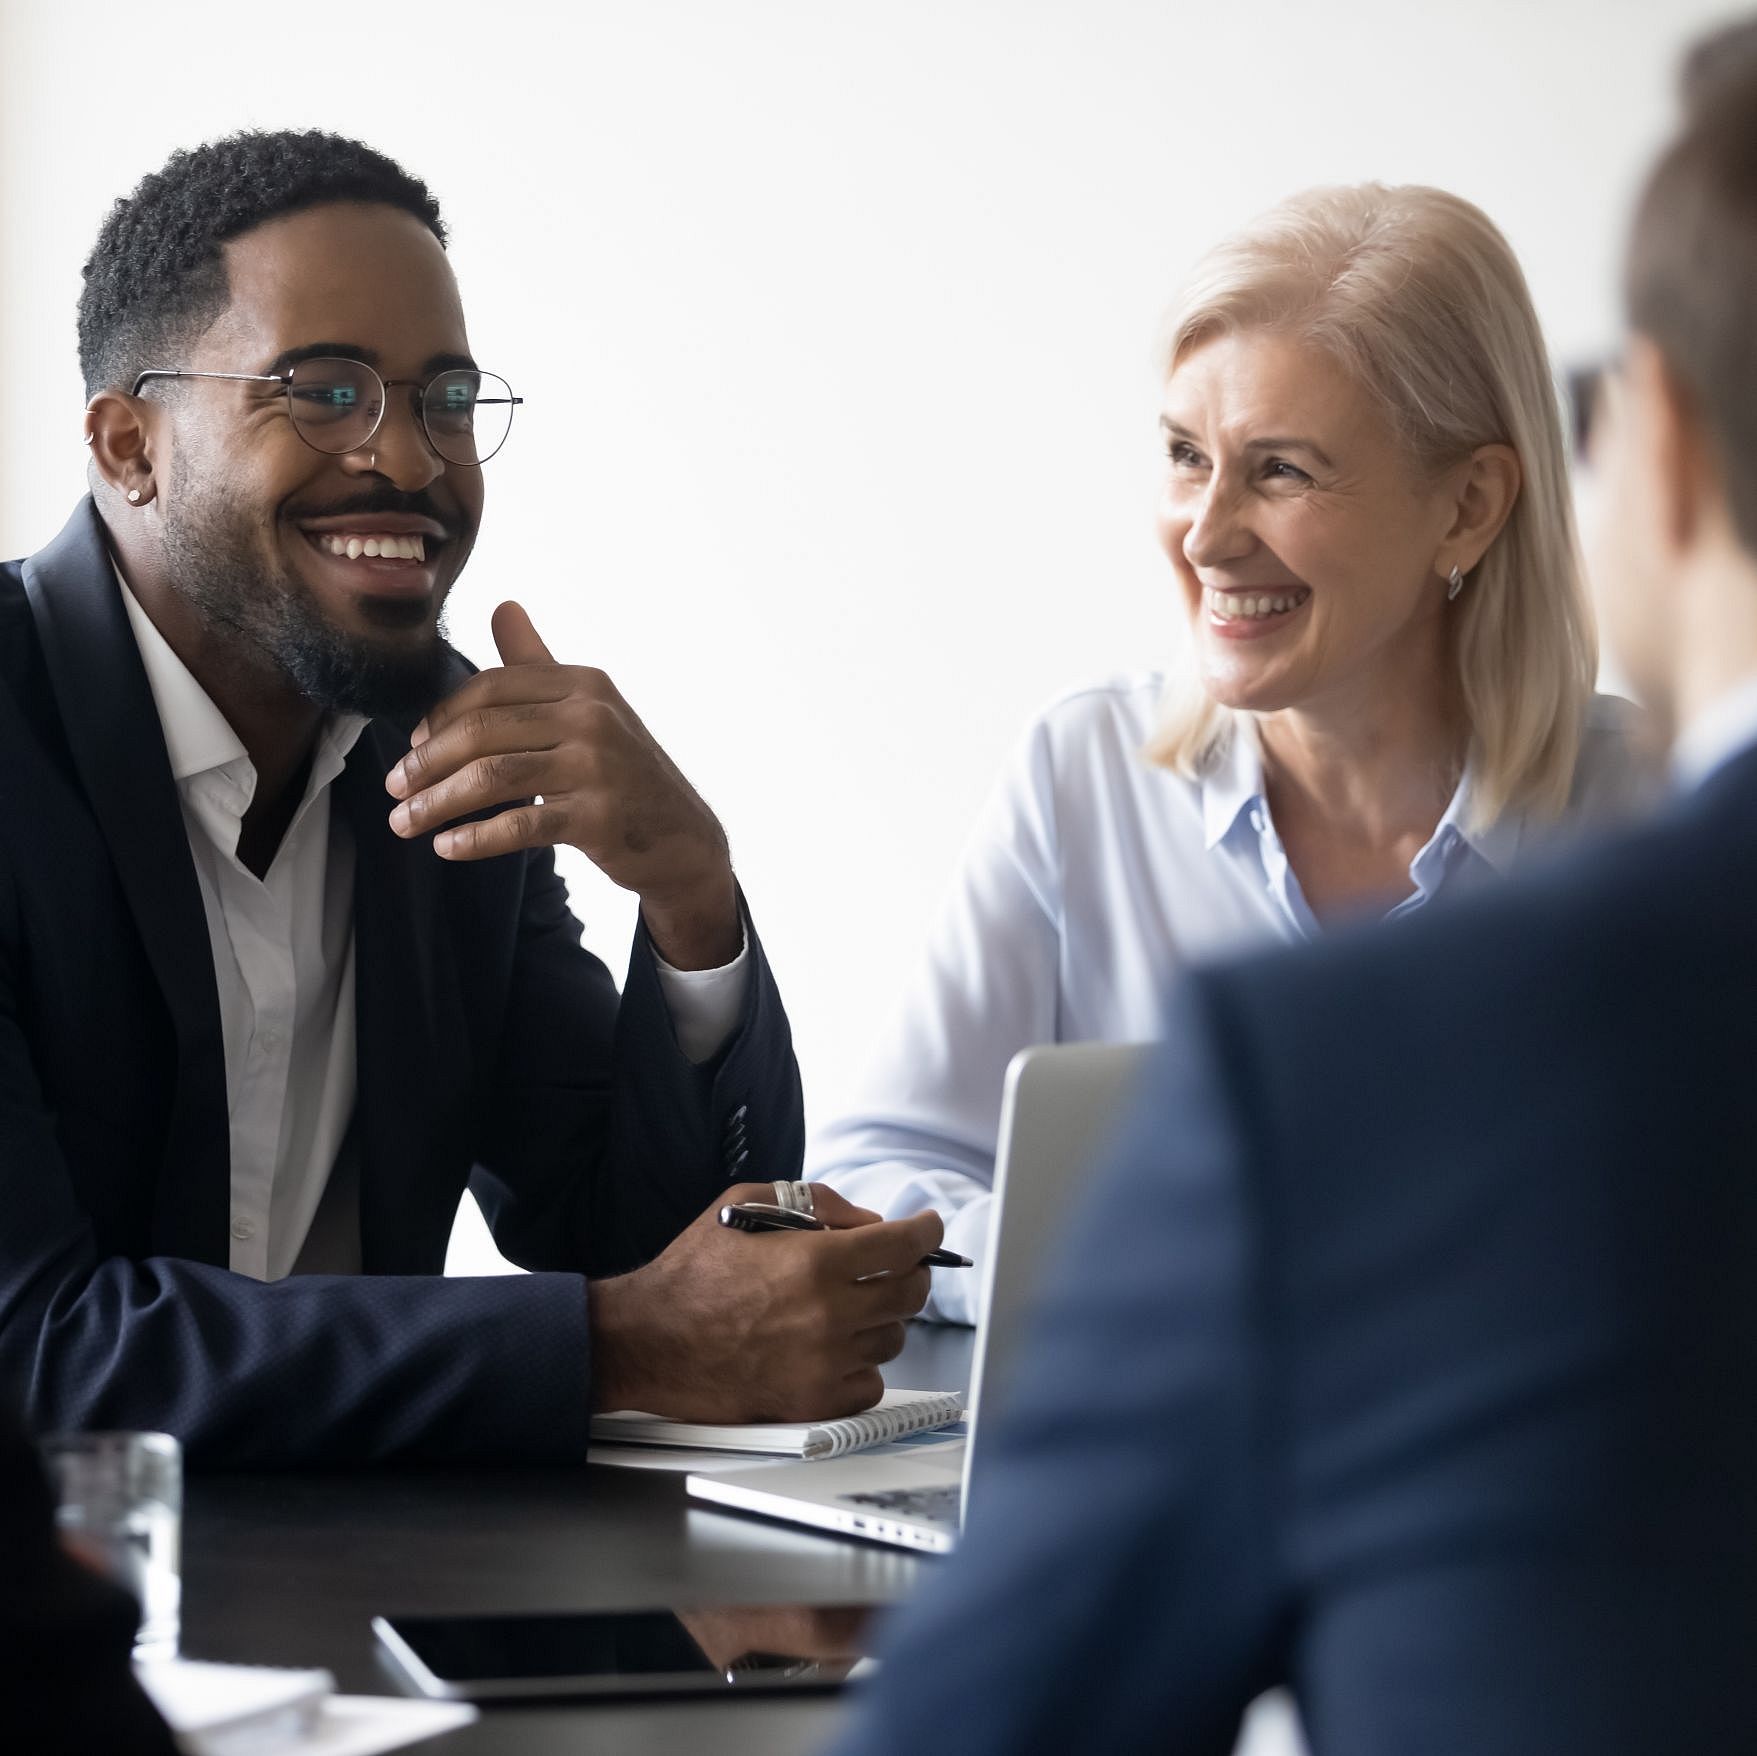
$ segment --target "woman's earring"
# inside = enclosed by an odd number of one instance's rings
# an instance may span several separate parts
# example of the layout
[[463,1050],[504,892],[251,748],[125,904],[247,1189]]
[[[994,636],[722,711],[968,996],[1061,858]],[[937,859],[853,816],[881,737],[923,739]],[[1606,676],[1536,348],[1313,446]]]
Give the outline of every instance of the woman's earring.
[[141,499],[141,491],[137,488],[131,488],[127,493],[127,499],[132,504],[138,504]]
[[1459,567],[1455,565],[1448,576],[1448,584],[1447,597],[1448,601],[1456,600],[1463,588],[1464,578]]

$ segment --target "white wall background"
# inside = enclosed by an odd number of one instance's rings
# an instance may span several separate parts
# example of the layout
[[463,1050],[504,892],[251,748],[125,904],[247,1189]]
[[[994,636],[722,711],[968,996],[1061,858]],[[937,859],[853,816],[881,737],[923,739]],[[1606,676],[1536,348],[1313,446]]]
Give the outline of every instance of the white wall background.
[[[73,320],[80,265],[108,203],[177,146],[242,126],[320,125],[362,135],[431,181],[447,211],[477,355],[530,399],[492,476],[484,536],[453,603],[453,638],[484,660],[491,606],[517,594],[560,657],[605,666],[719,812],[788,999],[814,1117],[840,1104],[1000,757],[1027,714],[1066,682],[1151,661],[1168,639],[1169,596],[1150,533],[1157,451],[1151,339],[1182,269],[1214,238],[1294,187],[1371,177],[1439,182],[1485,205],[1520,251],[1559,358],[1586,356],[1614,339],[1616,242],[1637,172],[1668,120],[1677,50],[1727,6],[1698,0],[1347,0],[1198,5],[1140,0],[704,0],[276,9],[172,0],[146,12],[110,1],[0,0],[0,553],[23,554],[51,537],[84,487]],[[633,904],[577,861],[569,868],[589,943],[621,971]]]

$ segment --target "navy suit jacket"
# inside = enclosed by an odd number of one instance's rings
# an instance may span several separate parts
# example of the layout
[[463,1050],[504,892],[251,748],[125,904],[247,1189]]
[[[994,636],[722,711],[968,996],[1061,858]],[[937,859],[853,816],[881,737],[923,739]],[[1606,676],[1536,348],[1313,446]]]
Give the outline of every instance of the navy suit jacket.
[[1223,1756],[1257,1692],[1290,1686],[1317,1756],[1721,1756],[1757,1750],[1757,789],[1757,753],[1746,753],[1653,826],[1473,903],[1188,979],[1145,1097],[1070,1237],[981,1460],[964,1547],[896,1629],[886,1664],[841,1756],[935,1748],[971,1755],[1157,1750]]
[[[389,832],[382,777],[409,745],[405,730],[374,720],[362,731],[332,798],[354,834],[361,1275],[259,1283],[228,1271],[229,1146],[221,1025],[205,914],[158,719],[96,514],[88,500],[48,549],[0,570],[0,1245],[0,1393],[38,1427],[151,1428],[178,1434],[198,1462],[257,1463],[384,1458],[580,1458],[586,1444],[589,1344],[583,1274],[614,1274],[652,1257],[734,1177],[794,1177],[804,1148],[800,1090],[785,1014],[754,933],[748,998],[738,1032],[711,1064],[692,1066],[677,1047],[647,940],[638,932],[623,995],[587,952],[548,851],[453,866]],[[476,1193],[501,1249],[531,1276],[442,1279],[448,1231],[466,1184]]]

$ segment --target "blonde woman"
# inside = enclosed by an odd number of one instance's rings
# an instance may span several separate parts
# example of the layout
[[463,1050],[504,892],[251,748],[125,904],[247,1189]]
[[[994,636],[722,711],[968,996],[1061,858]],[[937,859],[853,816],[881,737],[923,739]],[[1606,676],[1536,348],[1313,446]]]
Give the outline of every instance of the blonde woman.
[[[1557,400],[1529,293],[1508,243],[1477,207],[1437,189],[1368,185],[1299,194],[1217,248],[1198,267],[1169,320],[1162,426],[1166,463],[1158,526],[1189,632],[1182,674],[1112,681],[1066,695],[1032,725],[967,851],[949,901],[866,1084],[865,1102],[816,1138],[808,1173],[889,1217],[938,1208],[950,1248],[980,1259],[985,1245],[1003,1072],[1016,1050],[1037,1042],[1154,1038],[1169,977],[1182,964],[1259,941],[1299,939],[1346,915],[1399,915],[1496,880],[1560,825],[1625,809],[1642,789],[1627,705],[1593,695],[1597,646],[1578,564]],[[979,1276],[939,1272],[928,1314],[969,1322]],[[1435,996],[1436,1044],[1444,1037],[1444,996]]]

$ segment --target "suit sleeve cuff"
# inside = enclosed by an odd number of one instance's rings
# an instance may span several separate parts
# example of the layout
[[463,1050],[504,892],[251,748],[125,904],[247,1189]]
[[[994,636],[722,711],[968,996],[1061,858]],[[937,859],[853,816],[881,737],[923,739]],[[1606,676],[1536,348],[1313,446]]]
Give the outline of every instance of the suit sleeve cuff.
[[669,965],[654,948],[652,957],[679,1048],[687,1060],[697,1065],[710,1061],[731,1038],[741,1019],[750,977],[750,932],[741,912],[741,950],[729,964],[712,969],[684,971]]

